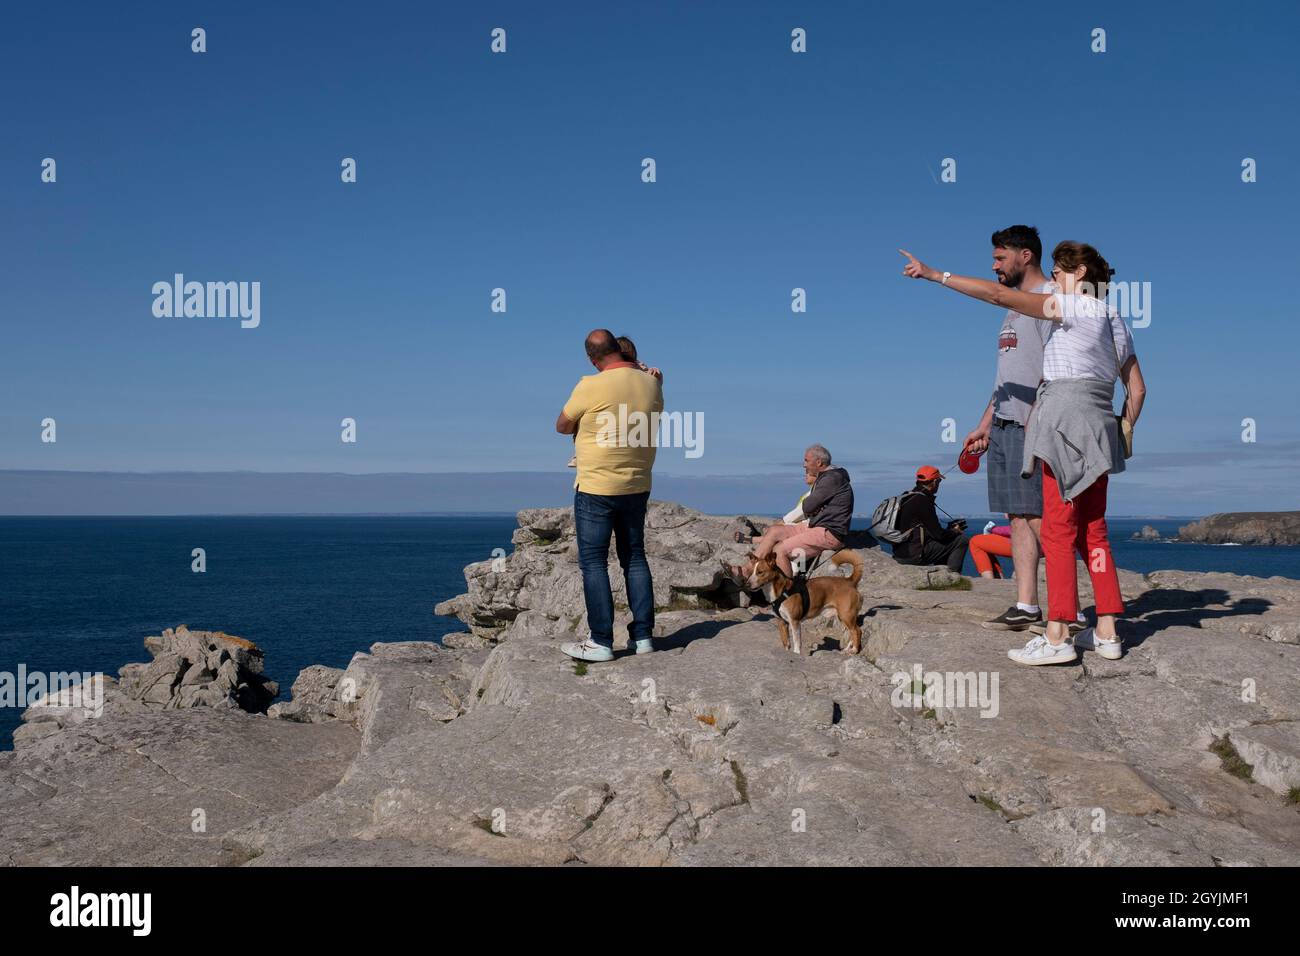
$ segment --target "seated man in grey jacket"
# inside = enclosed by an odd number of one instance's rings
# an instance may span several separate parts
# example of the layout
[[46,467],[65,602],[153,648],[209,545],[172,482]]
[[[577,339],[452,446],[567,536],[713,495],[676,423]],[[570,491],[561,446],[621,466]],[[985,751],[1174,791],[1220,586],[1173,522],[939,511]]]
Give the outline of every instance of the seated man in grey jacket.
[[[778,523],[769,527],[755,540],[753,552],[756,557],[765,558],[774,553],[777,565],[788,577],[804,571],[819,553],[829,550],[839,550],[848,534],[854,503],[854,498],[849,476],[843,468],[832,467],[830,454],[825,447],[815,443],[804,453],[804,470],[813,480],[811,489],[801,503],[804,520],[791,524]],[[735,567],[727,565],[727,572],[739,578],[747,577],[753,567]],[[800,564],[795,568],[792,558]]]

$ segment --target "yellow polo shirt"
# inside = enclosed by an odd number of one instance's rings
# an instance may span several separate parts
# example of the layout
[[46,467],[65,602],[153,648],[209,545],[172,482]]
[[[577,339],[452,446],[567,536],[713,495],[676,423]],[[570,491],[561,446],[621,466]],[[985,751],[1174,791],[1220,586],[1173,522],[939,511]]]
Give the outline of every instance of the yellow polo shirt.
[[663,410],[662,388],[659,380],[635,366],[623,365],[582,377],[562,410],[565,417],[579,423],[576,438],[577,472],[575,488],[586,493],[602,495],[620,495],[647,492],[651,489],[651,474],[656,452],[659,413]]

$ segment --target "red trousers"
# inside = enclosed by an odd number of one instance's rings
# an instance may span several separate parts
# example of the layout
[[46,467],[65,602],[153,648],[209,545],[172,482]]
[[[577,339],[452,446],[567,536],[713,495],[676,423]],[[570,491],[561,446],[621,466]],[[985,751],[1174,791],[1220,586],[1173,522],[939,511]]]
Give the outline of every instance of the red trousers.
[[1075,559],[1076,551],[1087,566],[1092,583],[1097,615],[1120,615],[1124,610],[1117,574],[1109,544],[1105,518],[1108,476],[1103,475],[1071,502],[1062,500],[1057,482],[1048,464],[1043,462],[1044,511],[1041,526],[1041,546],[1045,558],[1048,595],[1048,620],[1074,622],[1078,611],[1078,596]]

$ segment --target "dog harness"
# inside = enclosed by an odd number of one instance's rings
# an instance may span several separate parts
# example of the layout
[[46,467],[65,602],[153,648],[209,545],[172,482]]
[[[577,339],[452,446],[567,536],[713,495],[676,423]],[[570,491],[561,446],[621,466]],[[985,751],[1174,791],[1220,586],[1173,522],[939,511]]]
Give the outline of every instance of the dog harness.
[[773,612],[779,614],[781,605],[793,594],[797,595],[803,599],[805,615],[810,605],[806,575],[800,574],[792,579],[791,588],[776,596],[772,604]]

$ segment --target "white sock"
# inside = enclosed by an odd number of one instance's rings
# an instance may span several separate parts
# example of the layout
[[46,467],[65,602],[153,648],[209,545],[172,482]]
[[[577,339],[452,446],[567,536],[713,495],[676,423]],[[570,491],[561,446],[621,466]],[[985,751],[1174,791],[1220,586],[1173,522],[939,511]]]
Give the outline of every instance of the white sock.
[[1040,608],[1037,604],[1032,605],[1021,602],[1016,603],[1017,608],[1027,613],[1040,613]]

